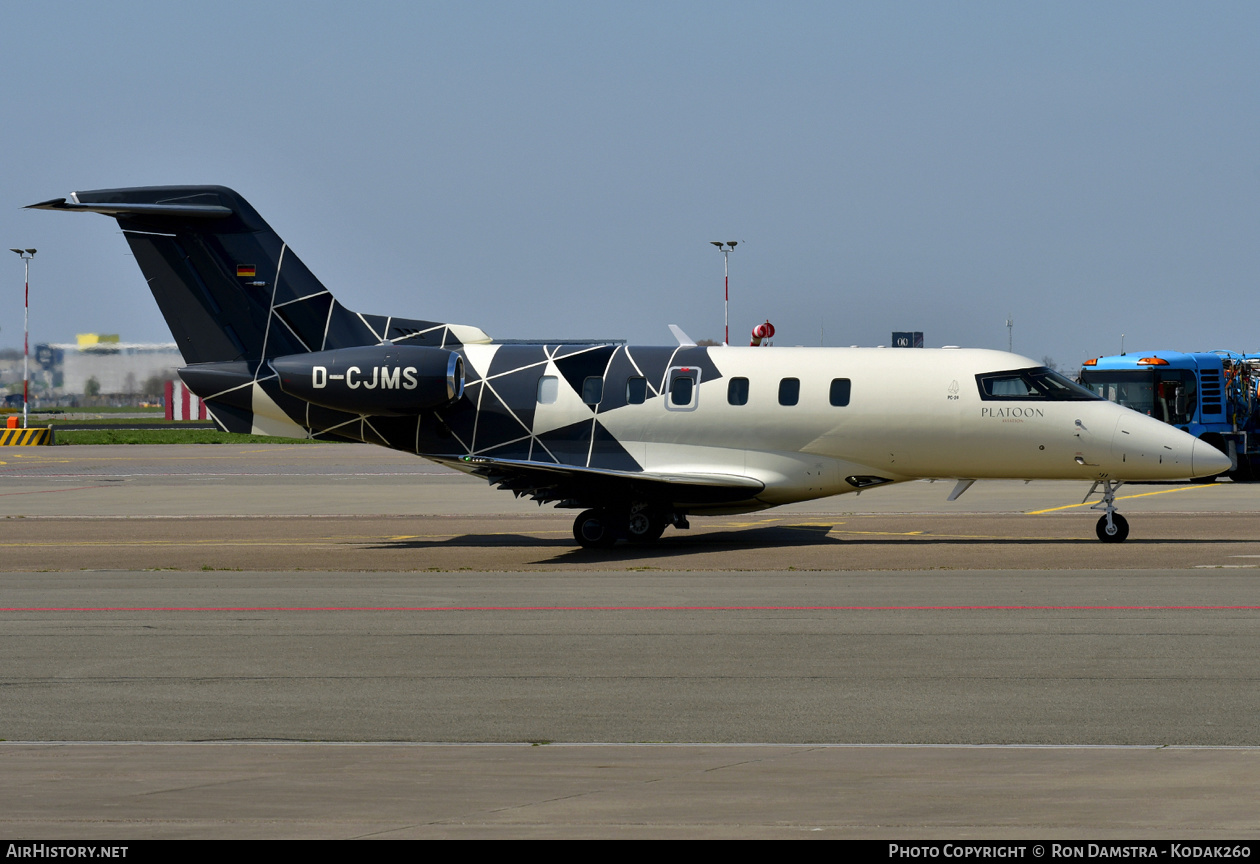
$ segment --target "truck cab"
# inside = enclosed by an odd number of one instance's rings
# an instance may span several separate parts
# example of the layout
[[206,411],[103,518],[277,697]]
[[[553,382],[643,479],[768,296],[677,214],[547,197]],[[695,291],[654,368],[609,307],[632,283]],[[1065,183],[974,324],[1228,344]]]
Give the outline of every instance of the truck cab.
[[1260,356],[1223,351],[1192,353],[1161,351],[1097,357],[1083,362],[1079,382],[1104,398],[1172,425],[1215,446],[1231,458],[1230,478],[1237,480],[1253,480],[1253,465],[1260,470],[1260,420],[1257,416],[1257,383],[1260,379]]

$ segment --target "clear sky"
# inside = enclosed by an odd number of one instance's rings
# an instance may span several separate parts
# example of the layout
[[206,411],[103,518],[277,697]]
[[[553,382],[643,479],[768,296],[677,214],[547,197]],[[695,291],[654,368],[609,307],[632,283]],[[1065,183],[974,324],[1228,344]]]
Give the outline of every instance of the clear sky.
[[[217,182],[240,190],[345,305],[359,311],[476,324],[496,337],[605,337],[667,345],[674,322],[695,338],[722,338],[722,259],[709,240],[741,240],[731,259],[732,343],[769,317],[782,345],[886,345],[891,330],[925,330],[927,344],[1006,348],[1006,317],[1013,313],[1015,351],[1070,366],[1091,355],[1146,348],[1260,350],[1260,3],[694,2],[117,2],[2,2],[0,247],[34,246],[32,342],[71,341],[76,332],[116,332],[130,342],[171,338],[114,222],[101,216],[20,210],[21,206],[87,188]],[[0,272],[0,347],[21,347],[21,262],[13,254]]]

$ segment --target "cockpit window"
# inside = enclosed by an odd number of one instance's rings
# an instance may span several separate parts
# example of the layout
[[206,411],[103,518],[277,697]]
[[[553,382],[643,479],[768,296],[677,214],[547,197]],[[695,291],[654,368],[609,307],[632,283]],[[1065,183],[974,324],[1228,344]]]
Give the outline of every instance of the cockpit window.
[[978,374],[976,378],[981,399],[987,401],[1037,400],[1055,401],[1096,401],[1102,398],[1097,394],[1073,382],[1064,376],[1046,367],[1033,368]]

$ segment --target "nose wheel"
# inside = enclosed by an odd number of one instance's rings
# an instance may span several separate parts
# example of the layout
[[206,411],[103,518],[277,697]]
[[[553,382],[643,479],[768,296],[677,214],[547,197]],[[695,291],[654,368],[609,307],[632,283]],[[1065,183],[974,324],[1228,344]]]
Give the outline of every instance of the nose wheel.
[[1096,526],[1096,532],[1099,540],[1105,543],[1121,543],[1128,537],[1129,527],[1127,520],[1117,512],[1100,517]]
[[1123,483],[1106,480],[1095,482],[1084,499],[1089,500],[1101,483],[1103,490],[1103,500],[1091,506],[1091,509],[1104,511],[1104,515],[1100,517],[1096,525],[1096,533],[1099,540],[1105,543],[1119,543],[1125,541],[1129,533],[1129,526],[1127,520],[1117,512],[1114,502],[1116,492]]

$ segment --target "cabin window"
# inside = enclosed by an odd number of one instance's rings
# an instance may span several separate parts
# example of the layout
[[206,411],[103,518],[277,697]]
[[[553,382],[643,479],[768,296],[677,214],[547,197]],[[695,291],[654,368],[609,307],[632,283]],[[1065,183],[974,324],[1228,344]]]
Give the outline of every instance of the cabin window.
[[675,377],[671,383],[670,394],[670,400],[673,405],[678,406],[685,406],[691,404],[694,387],[694,378],[684,375],[680,375]]
[[796,378],[785,378],[780,380],[778,400],[780,405],[787,406],[793,406],[799,403],[800,381]]
[[698,405],[698,387],[701,376],[701,370],[696,367],[674,367],[668,371],[666,387],[666,407],[671,410],[692,410]]
[[830,405],[838,407],[843,407],[849,405],[851,392],[851,380],[846,378],[836,378],[831,381],[829,397]]
[[646,401],[647,391],[647,383],[645,378],[641,377],[632,377],[627,379],[626,388],[626,400],[628,404],[642,404]]
[[558,378],[555,376],[543,376],[539,379],[538,388],[538,404],[553,404],[557,401],[558,395]]
[[602,401],[603,389],[603,378],[595,375],[584,378],[582,390],[582,398],[585,403],[593,406],[598,404]]
[[749,379],[742,377],[736,377],[729,380],[728,388],[728,403],[731,405],[746,405],[748,401],[749,391]]

